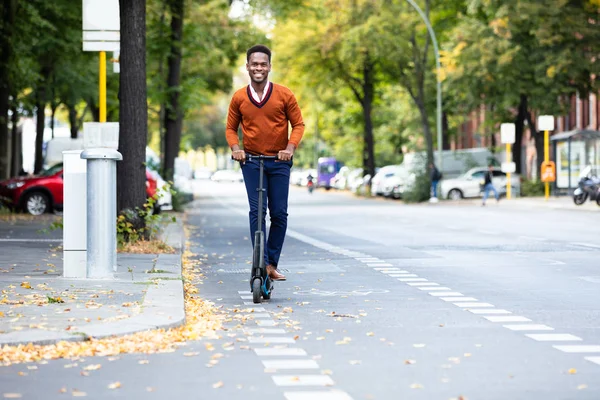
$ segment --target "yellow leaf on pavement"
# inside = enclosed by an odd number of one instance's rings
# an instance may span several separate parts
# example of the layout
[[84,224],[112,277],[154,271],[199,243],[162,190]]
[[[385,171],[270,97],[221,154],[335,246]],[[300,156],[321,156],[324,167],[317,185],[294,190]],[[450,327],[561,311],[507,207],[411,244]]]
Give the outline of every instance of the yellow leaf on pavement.
[[408,365],[412,365],[417,363],[416,362],[415,360],[407,359],[404,363]]
[[196,356],[200,354],[199,352],[187,352],[183,354],[185,355],[183,356],[189,357]]
[[89,371],[93,370],[97,370],[101,368],[101,364],[91,364],[85,367],[84,366],[84,370]]
[[374,333],[373,332],[369,332],[365,335],[370,336],[374,336]]
[[19,393],[4,393],[3,397],[6,398],[22,398],[22,395]]
[[220,388],[224,386],[222,385],[224,385],[222,381],[220,381],[216,383],[211,386],[216,389],[216,388]]
[[22,287],[28,289],[32,289],[32,288],[29,282],[23,282],[19,285]]
[[409,387],[412,389],[421,389],[424,387],[420,384],[416,383],[414,384],[413,384]]
[[117,382],[112,383],[108,385],[108,388],[111,389],[116,389],[121,387],[121,383],[117,381]]
[[568,370],[568,373],[571,374],[576,374],[577,372],[578,371],[574,368],[572,368]]

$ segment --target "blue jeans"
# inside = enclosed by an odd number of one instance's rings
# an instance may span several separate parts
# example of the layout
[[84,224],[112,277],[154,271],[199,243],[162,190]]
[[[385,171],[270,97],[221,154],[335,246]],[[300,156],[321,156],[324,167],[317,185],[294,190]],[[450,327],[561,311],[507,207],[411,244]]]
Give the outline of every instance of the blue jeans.
[[484,186],[483,204],[484,203],[485,203],[489,195],[489,191],[493,191],[494,195],[497,201],[499,198],[499,196],[497,191],[493,184],[488,184]]
[[431,189],[433,196],[431,196],[437,198],[437,188],[439,181],[437,180],[433,180],[431,184],[432,185]]
[[[265,246],[265,263],[277,267],[286,234],[288,213],[287,213],[290,178],[291,161],[264,160],[264,171],[263,186],[266,190],[263,194],[263,203],[262,228],[266,238],[266,212],[268,207],[271,224]],[[254,247],[255,233],[258,227],[258,193],[257,189],[259,185],[259,161],[253,160],[242,163],[242,170],[250,208],[249,217],[252,244]]]

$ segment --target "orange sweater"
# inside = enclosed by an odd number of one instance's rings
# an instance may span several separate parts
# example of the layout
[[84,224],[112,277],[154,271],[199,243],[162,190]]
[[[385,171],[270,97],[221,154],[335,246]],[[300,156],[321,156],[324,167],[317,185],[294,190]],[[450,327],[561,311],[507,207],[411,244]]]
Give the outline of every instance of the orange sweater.
[[[226,129],[226,138],[230,147],[239,143],[238,130],[241,121],[242,126],[244,150],[252,154],[275,155],[280,151],[285,150],[289,142],[298,147],[304,132],[304,124],[299,106],[294,95],[291,90],[281,85],[270,83],[270,88],[264,97],[261,103],[257,103],[251,94],[249,86],[236,91],[230,103]],[[288,120],[292,127],[291,135],[288,140]]]

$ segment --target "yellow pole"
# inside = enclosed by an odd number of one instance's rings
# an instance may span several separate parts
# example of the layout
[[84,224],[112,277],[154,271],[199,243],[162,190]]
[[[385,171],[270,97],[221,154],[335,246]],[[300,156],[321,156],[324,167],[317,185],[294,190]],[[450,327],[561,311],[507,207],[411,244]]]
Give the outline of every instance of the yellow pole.
[[100,54],[99,69],[99,114],[100,122],[106,122],[106,52],[101,50]]
[[[544,134],[544,161],[547,162],[549,161],[549,131],[545,129]],[[549,182],[545,182],[545,200],[548,200],[550,192],[549,187]]]
[[[506,193],[507,199],[511,199],[511,174],[507,172],[507,180]],[[511,147],[510,143],[506,143],[506,161],[508,164],[511,160]]]

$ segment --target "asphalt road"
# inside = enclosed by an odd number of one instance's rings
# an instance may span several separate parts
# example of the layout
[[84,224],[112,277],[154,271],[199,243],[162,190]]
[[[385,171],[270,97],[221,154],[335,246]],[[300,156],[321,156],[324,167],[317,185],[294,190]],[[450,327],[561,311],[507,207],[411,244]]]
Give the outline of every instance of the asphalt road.
[[[199,294],[214,302],[232,317],[220,339],[193,342],[174,353],[154,355],[124,355],[117,359],[88,358],[76,368],[64,368],[74,361],[51,361],[32,370],[23,365],[0,368],[0,392],[20,392],[24,398],[55,399],[71,397],[73,388],[86,392],[88,398],[162,399],[166,398],[323,400],[394,399],[600,399],[600,278],[596,261],[600,251],[600,238],[592,231],[598,216],[592,212],[507,207],[491,202],[485,207],[469,204],[404,205],[398,202],[360,199],[341,193],[317,191],[311,195],[298,188],[291,188],[289,230],[280,265],[289,280],[276,284],[272,300],[256,307],[251,304],[248,280],[251,249],[244,185],[197,181],[198,198],[189,214],[191,251],[203,262],[205,279]],[[80,368],[94,362],[104,367],[81,377]],[[117,390],[107,389],[108,384],[117,380],[123,385]],[[217,363],[209,364],[216,351],[223,354]],[[206,350],[209,342],[216,350]]]

